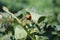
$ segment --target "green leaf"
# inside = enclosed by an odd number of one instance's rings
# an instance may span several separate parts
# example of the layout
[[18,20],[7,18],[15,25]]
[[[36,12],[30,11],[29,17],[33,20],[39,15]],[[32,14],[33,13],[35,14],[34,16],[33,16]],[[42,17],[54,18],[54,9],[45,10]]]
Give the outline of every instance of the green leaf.
[[38,23],[42,22],[46,17],[45,16],[41,16],[38,20]]

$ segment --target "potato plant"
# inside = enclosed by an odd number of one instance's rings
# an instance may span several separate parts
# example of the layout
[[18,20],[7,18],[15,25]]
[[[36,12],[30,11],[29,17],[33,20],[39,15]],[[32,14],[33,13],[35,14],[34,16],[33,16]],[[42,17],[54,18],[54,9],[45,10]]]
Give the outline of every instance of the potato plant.
[[60,1],[58,0],[8,0],[10,1],[6,0],[0,0],[0,40],[60,40]]

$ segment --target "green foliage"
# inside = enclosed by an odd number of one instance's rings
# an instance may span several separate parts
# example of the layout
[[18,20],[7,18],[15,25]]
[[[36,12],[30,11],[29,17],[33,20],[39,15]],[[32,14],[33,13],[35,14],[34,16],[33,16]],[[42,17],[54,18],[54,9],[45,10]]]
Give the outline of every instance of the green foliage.
[[[11,12],[10,12],[6,13],[1,12],[2,17],[3,15],[3,20],[1,20],[0,25],[0,31],[4,31],[2,32],[4,33],[0,32],[0,40],[11,40],[10,36],[11,38],[11,35],[13,39],[14,38],[17,40],[29,40],[29,39],[33,40],[37,39],[35,40],[60,40],[59,37],[60,39],[60,0],[0,0],[0,6],[6,6]],[[8,34],[5,34],[4,30],[5,31],[6,30],[4,25],[3,29],[1,25],[3,24],[1,23],[7,23],[5,25],[9,23],[12,23],[10,25],[12,26],[8,27],[8,28],[7,31],[8,29]],[[28,9],[29,13],[30,12],[32,20],[31,18],[31,20],[27,20],[25,16],[26,16],[26,10],[24,9]],[[15,13],[15,14],[12,14],[16,16],[15,18],[14,16],[11,17],[11,15],[7,13],[11,13],[12,12]],[[13,28],[15,32],[15,35],[11,34],[13,33],[12,30]],[[19,22],[19,19],[22,23],[21,24],[17,23]],[[22,26],[20,25],[24,25],[24,23],[28,23],[24,26]],[[30,10],[30,8],[32,8],[33,6],[33,9]],[[18,20],[18,22],[16,18],[17,16]],[[49,22],[47,24],[44,22]],[[10,18],[12,19],[10,20],[9,21]],[[17,12],[16,14],[15,12]],[[21,10],[23,11],[20,11]],[[41,24],[38,24],[39,23]],[[6,35],[3,35],[4,34]]]

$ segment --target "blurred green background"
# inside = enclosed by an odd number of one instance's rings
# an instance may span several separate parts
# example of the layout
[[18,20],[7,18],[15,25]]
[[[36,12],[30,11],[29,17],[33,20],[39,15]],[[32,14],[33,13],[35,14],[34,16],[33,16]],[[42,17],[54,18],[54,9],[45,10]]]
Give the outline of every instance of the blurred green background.
[[0,0],[0,7],[1,5],[5,6],[3,5],[7,6],[12,12],[16,11],[15,12],[19,10],[23,10],[21,9],[25,8],[29,7],[27,8],[31,7],[35,7],[39,13],[44,11],[45,10],[51,10],[55,8],[56,13],[57,12],[60,12],[59,8],[60,9],[59,5],[60,7],[60,0]]

